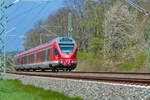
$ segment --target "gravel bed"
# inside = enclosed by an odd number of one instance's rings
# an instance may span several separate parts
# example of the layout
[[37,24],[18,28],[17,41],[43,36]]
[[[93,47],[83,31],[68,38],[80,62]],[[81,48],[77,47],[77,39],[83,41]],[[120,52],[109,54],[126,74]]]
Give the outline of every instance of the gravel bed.
[[17,75],[13,74],[7,74],[7,78],[10,79],[16,79],[21,80],[23,84],[33,85],[37,87],[41,87],[47,90],[48,89],[62,93],[63,93],[71,97],[80,97],[84,99],[85,100],[150,100],[150,86],[140,86],[130,85],[120,84],[116,84],[101,82],[90,81],[76,80],[67,79],[57,78],[40,77],[34,76]]

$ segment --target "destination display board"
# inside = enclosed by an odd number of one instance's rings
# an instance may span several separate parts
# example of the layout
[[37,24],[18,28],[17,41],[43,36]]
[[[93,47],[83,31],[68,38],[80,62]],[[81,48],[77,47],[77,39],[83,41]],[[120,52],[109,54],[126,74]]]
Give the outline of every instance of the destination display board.
[[66,37],[61,39],[60,38],[60,42],[72,42],[72,39]]

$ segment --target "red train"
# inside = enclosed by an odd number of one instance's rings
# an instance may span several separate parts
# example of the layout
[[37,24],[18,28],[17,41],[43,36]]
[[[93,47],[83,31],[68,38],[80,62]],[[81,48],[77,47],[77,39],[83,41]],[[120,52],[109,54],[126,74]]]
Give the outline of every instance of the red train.
[[22,53],[15,56],[14,55],[15,64],[14,68],[18,71],[22,71],[27,70],[27,71],[32,70],[39,70],[39,69],[43,71],[49,69],[53,71],[57,71],[61,70],[66,71],[70,71],[76,68],[77,64],[77,56],[76,58],[77,52],[77,45],[74,39],[70,37],[58,37],[54,39],[53,40],[48,42],[48,43],[41,45],[35,48],[34,48]]

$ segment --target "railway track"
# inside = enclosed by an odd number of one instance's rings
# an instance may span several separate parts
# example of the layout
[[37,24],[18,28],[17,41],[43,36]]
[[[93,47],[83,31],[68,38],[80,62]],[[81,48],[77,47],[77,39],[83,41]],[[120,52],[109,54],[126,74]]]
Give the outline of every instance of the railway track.
[[150,86],[150,73],[140,73],[124,72],[60,72],[56,73],[50,72],[8,72],[6,73],[21,75],[35,76],[44,77],[62,78],[68,79],[83,80],[91,81],[106,82],[115,83],[128,84],[139,85]]

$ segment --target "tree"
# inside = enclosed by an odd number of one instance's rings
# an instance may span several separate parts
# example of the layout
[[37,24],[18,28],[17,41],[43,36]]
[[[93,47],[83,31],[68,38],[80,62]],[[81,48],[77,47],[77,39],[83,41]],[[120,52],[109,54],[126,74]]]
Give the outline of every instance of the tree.
[[[132,20],[136,17],[135,16],[131,16],[129,12],[128,8],[125,4],[124,6],[121,1],[118,1],[110,10],[109,12],[108,10],[105,20],[105,33],[106,31],[105,37],[105,41],[106,45],[105,49],[107,50],[106,52],[108,53],[105,53],[110,55],[111,56],[115,56],[119,54],[117,53],[121,51],[120,50],[125,48],[128,44],[130,40],[130,36],[134,34],[135,30],[132,30],[134,26],[135,24],[134,20]],[[132,31],[132,34],[131,32]]]
[[[51,15],[49,15],[49,17],[44,21],[40,21],[37,23],[35,25],[34,29],[29,30],[26,35],[24,42],[24,46],[25,50],[27,50],[31,48],[33,48],[39,45],[40,45],[40,38],[42,38],[42,43],[45,43],[51,40],[56,37],[53,33],[57,34],[59,36],[67,36],[68,30],[68,14],[71,10],[73,19],[72,21],[73,25],[73,37],[76,37],[77,35],[76,29],[78,28],[76,24],[77,20],[76,19],[76,12],[67,8],[62,8],[58,10],[55,14]],[[44,29],[40,27],[41,25],[45,27],[48,30],[52,32],[50,33]],[[50,36],[46,35],[48,34],[52,36]]]
[[[134,48],[133,47],[138,49],[139,45],[145,43],[144,31],[141,29],[144,27],[140,26],[144,24],[143,23],[145,23],[144,19],[142,23],[141,23],[141,19],[139,22],[139,12],[137,12],[134,8],[130,9],[130,7],[123,2],[121,1],[117,1],[110,9],[107,13],[106,16],[104,23],[105,23],[105,53],[107,56],[108,57],[112,57],[114,58],[125,53],[130,53],[130,48]],[[136,53],[132,53],[133,55],[134,57]],[[127,51],[129,52],[124,52]],[[140,23],[142,24],[138,24]]]

